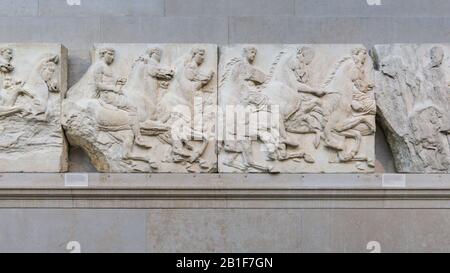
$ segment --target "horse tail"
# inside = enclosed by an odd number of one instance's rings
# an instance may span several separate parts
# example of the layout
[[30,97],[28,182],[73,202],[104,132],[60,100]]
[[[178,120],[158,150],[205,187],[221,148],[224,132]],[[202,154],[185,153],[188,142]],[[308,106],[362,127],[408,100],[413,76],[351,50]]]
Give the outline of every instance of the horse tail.
[[351,59],[352,58],[348,56],[343,58],[334,66],[334,67],[332,71],[328,77],[323,84],[322,87],[324,89],[333,81],[336,76],[336,75],[338,71],[346,61]]

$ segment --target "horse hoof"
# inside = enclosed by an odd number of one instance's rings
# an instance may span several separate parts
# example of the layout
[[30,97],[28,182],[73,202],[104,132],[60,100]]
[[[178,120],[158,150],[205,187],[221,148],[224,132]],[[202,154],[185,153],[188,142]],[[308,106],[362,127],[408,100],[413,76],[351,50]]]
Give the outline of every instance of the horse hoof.
[[314,158],[310,155],[309,154],[305,154],[304,157],[305,162],[308,163],[312,164],[316,162],[315,161]]
[[144,148],[151,149],[152,147],[149,143],[138,139],[136,139],[135,144],[139,146]]

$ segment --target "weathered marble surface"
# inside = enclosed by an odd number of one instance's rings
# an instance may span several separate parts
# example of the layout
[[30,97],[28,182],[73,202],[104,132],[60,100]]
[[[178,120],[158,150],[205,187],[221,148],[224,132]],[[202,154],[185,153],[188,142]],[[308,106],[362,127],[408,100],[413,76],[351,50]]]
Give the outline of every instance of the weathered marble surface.
[[431,44],[418,45],[408,44],[395,44],[393,45],[376,45],[373,53],[377,68],[376,77],[376,90],[377,104],[379,111],[379,118],[383,127],[389,144],[393,153],[397,171],[408,173],[448,173],[450,169],[450,144],[449,140],[450,126],[450,45],[446,44],[435,45]]
[[61,125],[61,102],[67,89],[67,51],[61,44],[0,44],[0,172],[63,172],[67,170],[67,145]]
[[215,110],[217,106],[217,45],[203,44],[97,44],[92,51],[92,65],[82,79],[68,91],[67,99],[63,103],[64,113],[63,123],[69,142],[85,150],[96,168],[103,172],[212,172],[217,170],[216,141],[209,135],[215,131]]
[[[373,66],[365,48],[360,45],[231,45],[220,48],[219,86],[219,103],[225,126],[219,148],[219,172],[230,172],[335,173],[349,172],[374,172],[374,144],[376,107],[374,98],[372,79]],[[233,112],[226,109],[232,106],[249,107],[247,120],[244,115],[233,119]],[[263,118],[256,121],[252,120],[256,115]]]

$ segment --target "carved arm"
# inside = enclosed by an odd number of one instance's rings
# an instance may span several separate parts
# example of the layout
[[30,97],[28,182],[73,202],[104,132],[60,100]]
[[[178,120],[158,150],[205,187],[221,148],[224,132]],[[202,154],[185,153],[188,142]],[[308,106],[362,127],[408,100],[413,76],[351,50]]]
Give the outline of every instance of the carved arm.
[[149,75],[155,78],[162,80],[171,80],[175,74],[173,69],[164,68],[162,67],[153,66],[149,68]]
[[104,82],[103,79],[104,74],[102,69],[100,69],[96,71],[95,70],[94,79],[97,92],[104,91],[109,92],[120,93],[121,88],[123,85],[121,80],[116,81],[116,85],[109,84]]

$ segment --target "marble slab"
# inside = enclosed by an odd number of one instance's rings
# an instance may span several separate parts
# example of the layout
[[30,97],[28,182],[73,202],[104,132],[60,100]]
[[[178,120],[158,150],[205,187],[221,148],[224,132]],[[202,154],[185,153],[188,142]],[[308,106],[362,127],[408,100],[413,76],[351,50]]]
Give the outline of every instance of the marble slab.
[[220,47],[219,76],[219,116],[220,137],[219,146],[219,172],[229,173],[250,172],[291,173],[374,173],[375,151],[374,143],[376,107],[372,81],[373,65],[366,49],[361,45],[280,45],[258,45],[232,45]]
[[67,51],[61,44],[35,44],[31,43],[17,44],[0,44],[0,172],[67,172],[68,164],[67,144],[61,124],[61,102],[67,90]]
[[79,146],[87,153],[97,170],[103,172],[143,172],[188,173],[217,172],[216,140],[214,136],[216,119],[215,112],[217,105],[217,46],[209,44],[97,44],[92,51],[92,65],[80,81],[69,90],[64,105],[64,126],[68,139],[72,145]]
[[393,44],[391,45],[376,45],[373,51],[376,67],[376,92],[380,123],[384,130],[388,142],[392,151],[397,171],[403,173],[450,173],[450,167],[450,70],[450,44]]

